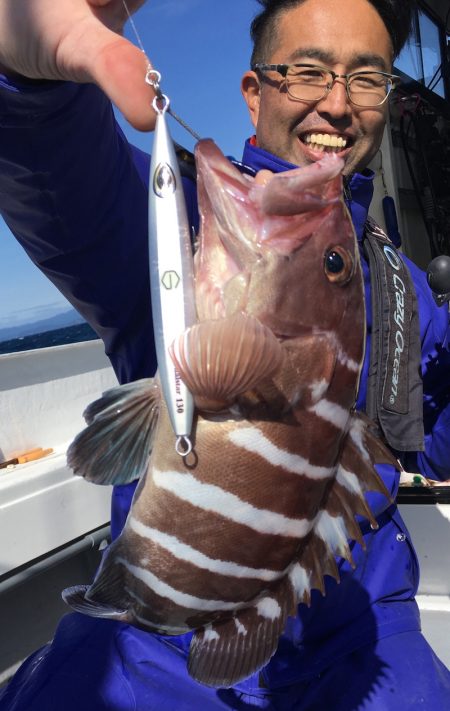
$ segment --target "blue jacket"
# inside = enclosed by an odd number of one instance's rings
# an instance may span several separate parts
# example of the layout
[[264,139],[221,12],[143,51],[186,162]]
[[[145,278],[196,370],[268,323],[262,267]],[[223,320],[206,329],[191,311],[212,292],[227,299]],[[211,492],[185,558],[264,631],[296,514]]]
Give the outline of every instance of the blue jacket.
[[[147,256],[147,191],[148,157],[129,145],[116,123],[109,103],[96,87],[58,83],[13,87],[5,81],[0,83],[0,209],[7,223],[37,266],[48,276],[101,336],[120,383],[154,374],[156,362],[150,313]],[[311,607],[300,606],[297,618],[290,620],[277,652],[263,673],[266,685],[273,688],[311,677],[349,651],[393,633],[420,629],[419,615],[414,598],[418,582],[418,563],[409,535],[395,505],[384,511],[385,501],[381,496],[370,497],[381,528],[375,533],[363,522],[366,553],[356,544],[351,545],[357,566],[354,572],[346,562],[340,561],[341,585],[328,579],[325,599],[315,590]],[[450,478],[450,435],[448,311],[436,308],[423,273],[408,260],[419,302],[424,390],[425,453],[411,454],[412,461],[422,473],[433,478]],[[360,239],[373,191],[372,174],[353,176],[351,214]],[[293,166],[247,143],[242,161],[256,169],[285,170]],[[118,535],[129,507],[134,486],[116,487],[113,498],[113,536]],[[185,178],[186,200],[193,225],[198,223],[195,185]],[[370,285],[368,266],[362,254],[366,293],[368,340],[371,332]],[[381,473],[394,498],[398,487],[398,473],[386,466]],[[364,408],[369,348],[367,348],[357,407]],[[190,635],[171,639],[171,644],[186,650]],[[243,685],[258,684],[254,678]]]

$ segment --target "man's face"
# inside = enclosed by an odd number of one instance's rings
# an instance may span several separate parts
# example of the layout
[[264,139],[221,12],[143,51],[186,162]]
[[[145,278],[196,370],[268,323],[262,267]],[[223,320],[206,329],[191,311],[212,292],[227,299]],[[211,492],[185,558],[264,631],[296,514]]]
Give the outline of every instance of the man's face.
[[[331,142],[341,146],[339,153],[345,160],[345,174],[363,170],[375,155],[381,142],[386,118],[387,102],[378,108],[359,108],[350,103],[347,96],[344,79],[337,79],[331,91],[321,101],[305,102],[291,98],[287,93],[283,78],[277,72],[265,72],[263,81],[253,72],[248,72],[243,76],[242,89],[256,132],[257,145],[287,161],[300,166],[305,166],[323,157],[323,150],[337,150],[330,148],[321,148],[320,144],[332,137]],[[283,13],[279,18],[275,41],[275,48],[266,63],[312,63],[331,69],[340,74],[369,69],[391,72],[393,50],[390,37],[382,20],[368,0],[305,0],[300,5]],[[311,143],[311,135],[318,135],[318,143]],[[342,148],[342,141],[346,141],[346,147]]]

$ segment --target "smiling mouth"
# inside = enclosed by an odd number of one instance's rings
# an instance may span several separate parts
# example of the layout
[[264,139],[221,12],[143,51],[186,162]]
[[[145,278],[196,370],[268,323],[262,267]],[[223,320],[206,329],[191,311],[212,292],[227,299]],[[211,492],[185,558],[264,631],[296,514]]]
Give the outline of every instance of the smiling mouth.
[[300,137],[300,140],[309,148],[314,151],[338,153],[351,146],[352,141],[348,137],[341,135],[322,133],[307,133]]

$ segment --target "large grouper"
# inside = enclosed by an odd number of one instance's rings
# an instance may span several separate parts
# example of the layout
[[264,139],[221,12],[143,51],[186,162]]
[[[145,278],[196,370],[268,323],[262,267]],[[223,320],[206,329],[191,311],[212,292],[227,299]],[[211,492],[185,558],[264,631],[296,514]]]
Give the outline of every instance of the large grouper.
[[201,226],[195,260],[197,323],[173,342],[172,356],[181,377],[195,398],[193,451],[185,458],[175,451],[175,437],[156,377],[113,388],[86,409],[87,426],[70,447],[68,460],[75,473],[99,484],[121,484],[141,476],[124,530],[106,551],[94,583],[65,589],[64,598],[73,609],[97,617],[119,620],[154,633],[177,635],[194,630],[189,657],[189,674],[206,685],[227,687],[259,670],[273,656],[289,615],[295,615],[299,603],[310,603],[311,589],[324,590],[324,575],[339,578],[335,555],[353,563],[348,540],[363,542],[356,515],[366,516],[374,529],[377,525],[363,495],[370,489],[388,495],[373,463],[398,463],[376,435],[373,424],[354,410],[365,346],[365,310],[363,282],[356,237],[342,195],[342,160],[331,154],[311,166],[275,175],[261,173],[256,180],[240,173],[211,140],[204,140],[196,148]]

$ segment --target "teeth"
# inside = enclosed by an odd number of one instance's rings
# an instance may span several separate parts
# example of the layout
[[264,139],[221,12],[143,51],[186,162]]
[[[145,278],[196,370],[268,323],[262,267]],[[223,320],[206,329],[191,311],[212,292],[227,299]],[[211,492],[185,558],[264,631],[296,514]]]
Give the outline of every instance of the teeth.
[[308,134],[305,139],[305,142],[311,146],[315,150],[323,152],[327,149],[331,149],[335,152],[342,150],[347,146],[347,139],[343,137],[329,134],[322,134],[319,133],[315,134]]

